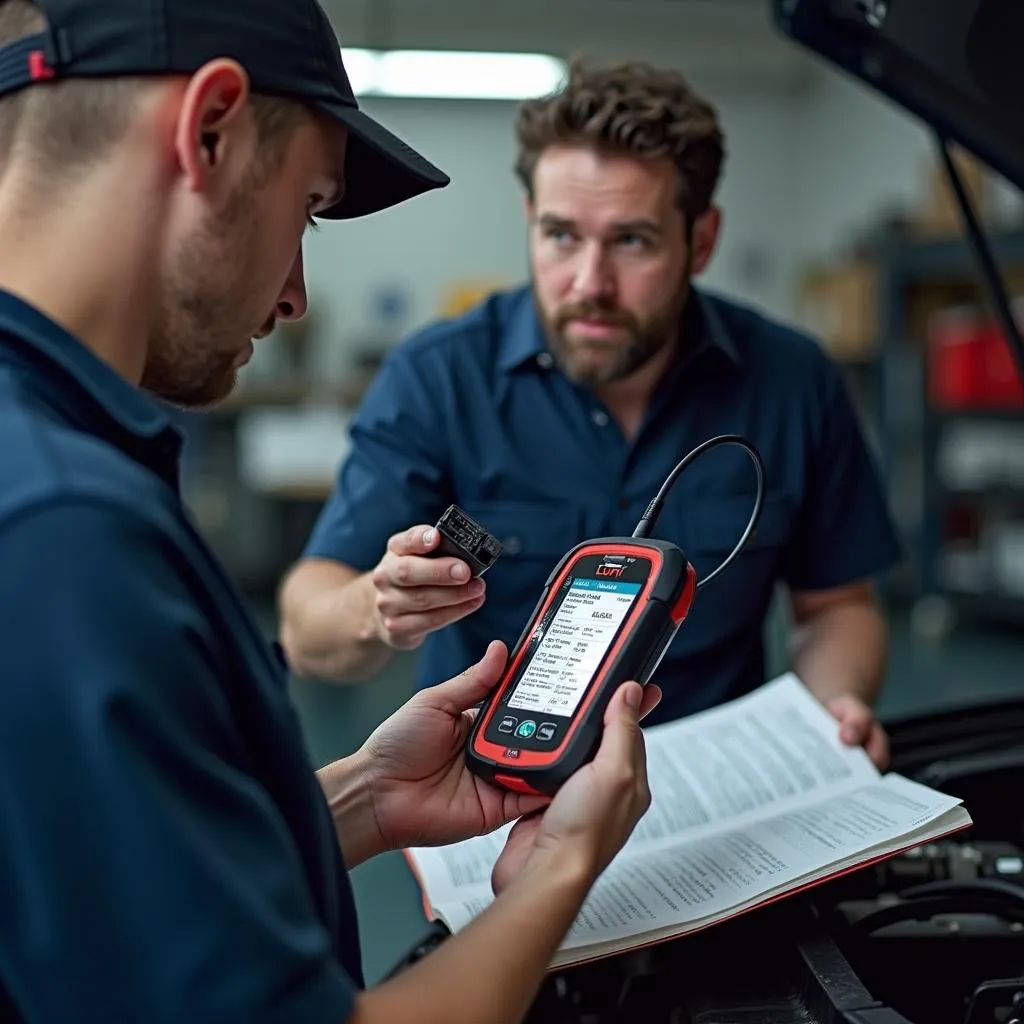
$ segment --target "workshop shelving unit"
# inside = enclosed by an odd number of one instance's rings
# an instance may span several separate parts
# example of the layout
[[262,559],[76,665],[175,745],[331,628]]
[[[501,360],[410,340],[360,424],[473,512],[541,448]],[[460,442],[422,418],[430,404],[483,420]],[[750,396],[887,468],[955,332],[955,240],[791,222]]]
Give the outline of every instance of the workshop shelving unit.
[[[964,303],[988,310],[988,302],[969,247],[962,239],[921,240],[892,235],[883,241],[876,252],[879,336],[876,381],[877,439],[893,508],[910,550],[907,565],[884,580],[890,596],[915,602],[932,597],[944,598],[957,611],[986,619],[1024,622],[1024,585],[1007,587],[997,582],[983,555],[949,550],[950,523],[978,520],[998,509],[1014,512],[1024,521],[1024,478],[1008,482],[983,482],[969,486],[951,485],[940,471],[956,435],[966,427],[1018,432],[1017,448],[1024,460],[1024,407],[936,409],[928,399],[927,322],[931,313]],[[1024,295],[1024,231],[991,235],[992,250],[1002,270],[1011,297]]]

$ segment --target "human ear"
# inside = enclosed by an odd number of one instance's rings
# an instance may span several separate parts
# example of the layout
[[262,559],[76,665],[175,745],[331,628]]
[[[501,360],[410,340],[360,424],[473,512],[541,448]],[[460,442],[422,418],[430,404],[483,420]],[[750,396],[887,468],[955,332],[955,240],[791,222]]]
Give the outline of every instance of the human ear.
[[692,273],[696,275],[702,273],[709,264],[715,250],[720,233],[722,218],[721,210],[717,206],[712,206],[694,221],[690,239]]
[[219,58],[203,66],[189,81],[182,98],[175,136],[176,155],[189,189],[195,192],[218,191],[219,182],[225,179],[231,158],[244,149],[244,137],[248,121],[246,117],[250,88],[247,73],[237,62]]

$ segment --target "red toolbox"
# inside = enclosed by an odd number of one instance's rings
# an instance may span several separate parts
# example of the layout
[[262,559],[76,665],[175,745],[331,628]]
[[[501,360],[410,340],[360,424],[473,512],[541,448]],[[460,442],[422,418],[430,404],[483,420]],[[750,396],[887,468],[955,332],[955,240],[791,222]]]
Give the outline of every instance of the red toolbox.
[[[930,402],[939,409],[993,408],[1024,408],[1024,388],[1012,353],[997,322],[991,317],[969,307],[956,307],[935,315],[929,324],[928,349],[928,378]],[[1015,313],[1020,323],[1022,307],[1017,303]]]

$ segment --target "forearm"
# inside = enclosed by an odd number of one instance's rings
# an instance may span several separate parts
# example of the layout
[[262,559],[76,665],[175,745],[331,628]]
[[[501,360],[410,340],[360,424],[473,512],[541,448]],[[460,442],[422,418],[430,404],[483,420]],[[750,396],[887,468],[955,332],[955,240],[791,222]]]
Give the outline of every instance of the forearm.
[[359,682],[371,678],[387,663],[392,652],[378,634],[374,589],[369,574],[358,574],[344,567],[326,564],[309,563],[298,566],[283,586],[280,601],[281,623],[281,643],[296,674],[306,678],[337,682]]
[[872,705],[878,696],[884,676],[887,654],[887,631],[883,617],[873,600],[843,605],[823,611],[796,627],[793,652],[793,670],[823,704],[841,695],[851,694]]
[[489,908],[464,929],[441,945],[438,950],[396,978],[363,994],[350,1024],[464,1024],[503,1024],[521,1021],[529,1010],[553,955],[577,915],[592,881],[592,873],[568,857],[553,856],[547,866],[522,872]]
[[316,773],[333,817],[336,832],[346,866],[351,870],[367,860],[386,851],[386,844],[377,825],[363,752],[359,751],[353,755],[327,765]]

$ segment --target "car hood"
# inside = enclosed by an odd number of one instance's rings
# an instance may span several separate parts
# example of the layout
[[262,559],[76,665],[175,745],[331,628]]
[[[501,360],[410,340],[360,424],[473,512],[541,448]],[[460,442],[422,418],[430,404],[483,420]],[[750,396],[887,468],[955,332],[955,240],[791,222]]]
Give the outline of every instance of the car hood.
[[1024,189],[1024,0],[770,0],[774,23],[785,36],[868,85],[933,128],[940,136],[969,150],[1019,188]]

